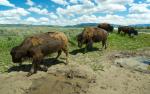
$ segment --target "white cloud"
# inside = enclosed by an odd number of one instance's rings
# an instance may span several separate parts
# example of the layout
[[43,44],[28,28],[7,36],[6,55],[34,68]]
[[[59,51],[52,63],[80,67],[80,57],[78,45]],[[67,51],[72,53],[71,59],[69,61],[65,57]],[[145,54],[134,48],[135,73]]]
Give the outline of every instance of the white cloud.
[[81,4],[83,5],[79,4],[70,6],[69,4],[66,8],[67,9],[60,8],[60,7],[56,9],[56,13],[59,15],[66,15],[64,16],[72,14],[80,15],[96,13],[112,13],[116,11],[118,12],[119,11],[125,11],[126,9],[127,8],[123,5],[117,4],[108,4],[106,5],[100,4],[96,6],[95,7],[93,3],[88,3],[90,4]]
[[78,2],[78,0],[70,0],[70,3],[77,4]]
[[150,9],[147,8],[150,6],[150,4],[140,3],[142,4],[132,4],[131,8],[129,10],[130,13],[149,13],[150,11]]
[[26,4],[30,6],[33,6],[35,3],[31,0],[27,0]]
[[31,7],[28,9],[30,12],[34,12],[40,14],[47,15],[48,14],[48,10],[46,9],[42,9],[35,7]]
[[121,4],[125,5],[126,4],[130,4],[134,2],[134,0],[96,0],[95,1],[98,5],[99,3],[108,4],[113,4],[111,3],[117,4]]
[[49,19],[45,17],[41,17],[39,20],[41,21],[39,22],[49,22]]
[[17,16],[12,16],[14,17],[1,17],[0,20],[0,24],[17,24],[21,22],[21,18]]
[[0,0],[0,5],[12,7],[15,7],[15,5],[11,3],[7,0]]
[[147,2],[150,2],[150,0],[147,0]]
[[3,17],[7,17],[20,16],[25,16],[31,13],[29,13],[29,12],[22,8],[16,8],[14,9],[2,11],[0,11],[0,16]]
[[125,4],[130,4],[134,2],[134,0],[107,0],[108,3],[112,3]]
[[58,16],[52,12],[53,13],[49,13],[49,17],[52,19],[58,19]]
[[23,21],[25,22],[23,23],[28,24],[41,25],[48,25],[50,21],[49,20],[48,18],[44,17],[42,17],[37,19],[33,17],[29,17]]
[[26,20],[26,22],[30,24],[37,23],[38,21],[38,20],[32,17],[28,17]]
[[65,0],[50,0],[57,4],[64,5],[68,5],[67,1]]

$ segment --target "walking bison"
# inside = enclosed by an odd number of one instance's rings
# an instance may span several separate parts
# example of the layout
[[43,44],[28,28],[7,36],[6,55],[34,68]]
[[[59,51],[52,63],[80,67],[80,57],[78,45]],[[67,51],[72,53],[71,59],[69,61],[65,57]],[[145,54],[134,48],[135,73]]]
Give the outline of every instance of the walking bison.
[[121,34],[119,33],[123,32],[125,36],[127,33],[130,37],[133,33],[133,35],[138,35],[138,31],[133,28],[134,27],[125,26],[122,26],[118,27],[118,33]]
[[102,49],[105,45],[105,50],[107,47],[106,43],[108,34],[106,30],[100,28],[94,27],[87,27],[85,28],[84,28],[83,32],[78,35],[77,34],[78,47],[80,47],[81,48],[83,44],[86,44],[85,51],[89,48],[91,48],[93,44],[93,42],[101,42],[102,40]]
[[114,27],[111,25],[107,23],[102,23],[100,24],[96,27],[101,28],[107,31],[108,32],[113,32]]
[[[40,34],[25,38],[23,42],[20,45],[13,48],[12,49],[10,53],[12,57],[12,61],[15,63],[21,63],[25,60],[29,58],[30,58],[34,61],[32,61],[32,66],[30,71],[27,76],[33,75],[32,74],[37,72],[37,68],[40,68],[40,66],[39,66],[43,59],[43,58],[49,54],[56,52],[58,52],[58,54],[56,58],[54,59],[56,59],[60,56],[62,51],[66,54],[66,63],[68,63],[68,40],[64,33],[58,32],[48,32],[46,33]],[[43,70],[47,70],[45,67]]]

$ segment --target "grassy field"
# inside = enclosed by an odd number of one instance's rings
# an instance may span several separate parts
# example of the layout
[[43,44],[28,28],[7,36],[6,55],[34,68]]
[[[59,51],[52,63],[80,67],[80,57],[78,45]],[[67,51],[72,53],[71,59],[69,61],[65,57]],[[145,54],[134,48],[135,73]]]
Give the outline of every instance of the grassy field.
[[[82,28],[70,28],[52,27],[0,27],[0,72],[4,72],[5,71],[12,65],[10,53],[11,48],[21,43],[24,38],[28,36],[30,36],[34,34],[51,31],[58,31],[63,32],[68,36],[69,40],[69,50],[70,52],[76,49],[78,49],[76,39],[76,35],[82,32]],[[143,48],[150,47],[150,34],[148,34],[140,33],[139,36],[138,36],[134,38],[129,38],[128,36],[124,36],[120,35],[115,32],[110,34],[109,33],[108,42],[108,48],[106,51],[106,52],[108,51],[119,50],[117,51],[130,50],[136,50],[140,48]],[[99,43],[95,44],[94,43],[94,47],[100,48],[101,46],[101,44],[97,44]],[[147,32],[150,31],[150,30],[147,30]]]

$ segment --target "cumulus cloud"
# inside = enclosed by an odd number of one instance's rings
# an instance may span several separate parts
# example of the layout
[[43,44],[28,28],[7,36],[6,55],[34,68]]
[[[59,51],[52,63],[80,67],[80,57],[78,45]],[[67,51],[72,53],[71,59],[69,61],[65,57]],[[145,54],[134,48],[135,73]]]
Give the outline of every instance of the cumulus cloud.
[[35,3],[31,0],[27,0],[26,4],[30,6],[33,6]]
[[81,15],[87,14],[98,13],[112,13],[116,11],[118,12],[119,11],[125,11],[126,9],[127,8],[123,5],[117,4],[108,4],[106,5],[100,4],[96,6],[95,7],[93,3],[90,4],[84,4],[80,5],[82,4],[72,5],[73,6],[68,5],[64,10],[64,8],[60,8],[60,7],[56,9],[57,14],[60,15],[68,15],[72,14]]
[[[28,24],[32,24],[41,25],[39,24],[48,25],[63,25],[61,26],[69,25],[73,25],[83,23],[100,23],[105,22],[113,24],[127,25],[132,24],[138,24],[140,23],[145,24],[150,23],[149,21],[150,17],[150,0],[146,0],[139,3],[139,1],[135,3],[134,0],[50,0],[53,2],[60,5],[66,5],[64,6],[58,7],[52,11],[48,12],[47,8],[43,8],[44,6],[39,5],[35,6],[35,3],[31,0],[26,0],[26,4],[30,6],[27,10],[23,8],[18,8],[16,7],[7,0],[0,0],[5,2],[0,2],[0,5],[3,5],[13,7],[12,9],[8,10],[1,10],[0,13],[0,24],[4,23],[5,24],[23,23]],[[34,14],[39,15],[35,17],[29,17],[32,16],[28,14]],[[119,13],[125,13],[125,15],[119,15]],[[26,18],[23,17],[25,16]]]
[[114,3],[117,4],[121,4],[125,5],[126,4],[130,4],[134,2],[134,0],[96,0],[94,1],[98,4],[101,3],[106,4],[110,4]]
[[63,5],[67,5],[69,3],[65,0],[50,0],[57,4]]
[[0,5],[12,7],[15,7],[15,5],[11,3],[7,0],[0,0]]
[[3,17],[7,17],[20,16],[25,16],[29,14],[31,14],[23,8],[16,8],[14,9],[2,11],[0,11],[0,16]]
[[31,13],[27,11],[23,8],[15,8],[13,9],[0,11],[0,24],[16,24],[21,23],[22,20],[21,17],[26,16],[30,14]]
[[0,20],[0,24],[17,24],[21,22],[21,18],[18,16],[14,17],[16,16],[11,16],[13,17],[1,17]]
[[49,19],[45,17],[41,17],[37,19],[33,17],[29,17],[23,21],[25,22],[23,23],[28,24],[41,25],[48,25],[49,23]]
[[52,19],[58,19],[58,17],[55,13],[51,12],[53,13],[49,13],[49,17]]
[[28,17],[26,20],[27,23],[37,23],[39,21],[33,17]]
[[150,0],[147,0],[147,2],[150,2]]
[[28,9],[31,13],[32,12],[39,14],[47,15],[48,14],[48,10],[46,9],[42,9],[35,7],[31,7]]
[[77,4],[78,2],[78,0],[70,0],[70,3]]
[[150,5],[150,4],[140,3],[142,4],[132,4],[131,8],[129,10],[130,13],[149,13],[150,11],[150,9],[148,8]]

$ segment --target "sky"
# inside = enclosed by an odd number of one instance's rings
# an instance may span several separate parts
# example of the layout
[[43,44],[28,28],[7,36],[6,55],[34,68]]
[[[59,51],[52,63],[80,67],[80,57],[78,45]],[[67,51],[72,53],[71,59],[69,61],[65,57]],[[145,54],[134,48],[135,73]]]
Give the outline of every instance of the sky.
[[107,23],[123,25],[140,24],[150,24],[150,0],[0,0],[0,24],[23,24],[44,25],[59,25],[63,26],[68,25],[73,25],[83,23],[101,23],[105,22]]

